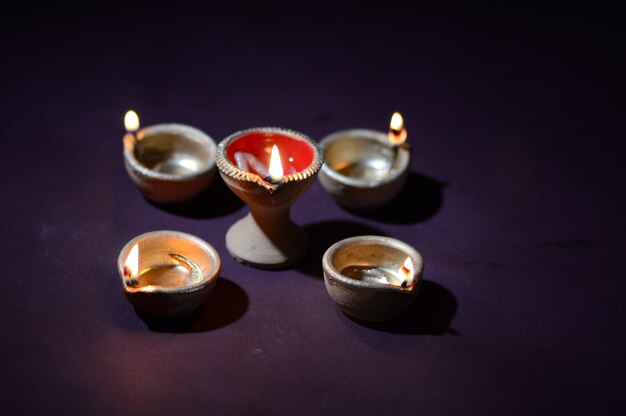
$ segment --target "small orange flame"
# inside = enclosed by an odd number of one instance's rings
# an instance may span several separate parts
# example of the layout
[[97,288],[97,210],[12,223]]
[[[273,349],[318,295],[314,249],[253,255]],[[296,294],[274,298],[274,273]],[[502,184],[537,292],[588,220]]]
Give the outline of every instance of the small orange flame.
[[394,112],[391,119],[389,128],[388,137],[389,142],[393,145],[402,145],[406,141],[407,137],[407,132],[405,128],[404,129],[403,118],[399,112]]
[[402,285],[403,287],[407,286],[407,285],[412,278],[414,273],[414,266],[411,258],[409,257],[408,256],[404,262],[403,266],[400,267],[399,272],[403,279]]
[[137,242],[132,248],[125,262],[124,267],[124,273],[125,277],[131,279],[137,276],[139,271],[139,247]]
[[139,129],[140,125],[138,116],[136,112],[132,110],[130,110],[125,114],[124,121],[125,126],[126,130],[130,133],[134,133]]
[[269,167],[269,176],[272,181],[277,182],[282,182],[284,177],[284,173],[281,160],[279,151],[277,146],[273,145],[271,152],[270,162]]

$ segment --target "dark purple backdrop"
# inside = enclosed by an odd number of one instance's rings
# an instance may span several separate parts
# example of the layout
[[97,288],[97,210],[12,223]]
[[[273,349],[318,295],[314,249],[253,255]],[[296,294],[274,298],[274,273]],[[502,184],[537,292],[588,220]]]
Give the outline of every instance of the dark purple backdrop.
[[[0,335],[0,411],[6,414],[270,414],[274,415],[367,414],[617,414],[624,410],[626,235],[624,81],[623,13],[616,9],[571,7],[465,8],[448,4],[409,6],[384,1],[376,7],[355,2],[342,4],[195,6],[173,1],[171,5],[106,6],[97,12],[30,5],[2,15],[0,132],[2,142]],[[248,127],[272,125],[296,129],[318,140],[335,130],[360,127],[385,130],[392,111],[403,112],[413,148],[412,171],[405,191],[384,210],[364,215],[339,208],[318,182],[293,206],[292,217],[308,231],[312,245],[307,257],[292,270],[264,272],[238,264],[225,251],[224,236],[230,225],[248,212],[219,179],[198,200],[176,207],[155,206],[142,198],[125,173],[122,157],[123,114],[129,108],[137,109],[144,126],[164,122],[186,123],[202,129],[218,142],[230,133]],[[166,324],[138,316],[122,295],[115,264],[121,247],[137,234],[160,229],[188,231],[208,241],[221,253],[223,269],[219,285],[204,309],[181,322]],[[415,306],[401,320],[369,326],[346,318],[327,295],[321,273],[321,256],[330,243],[357,234],[385,234],[412,244],[426,258],[425,281]]]

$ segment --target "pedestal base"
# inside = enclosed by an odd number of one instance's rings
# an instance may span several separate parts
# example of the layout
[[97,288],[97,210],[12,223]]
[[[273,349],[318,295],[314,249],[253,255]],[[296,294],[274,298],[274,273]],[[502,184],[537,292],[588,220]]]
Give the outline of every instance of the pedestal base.
[[267,233],[260,227],[250,213],[231,226],[226,235],[226,247],[230,254],[237,260],[250,266],[262,269],[280,269],[289,267],[303,257],[308,246],[308,239],[305,232],[297,225],[290,221],[282,224],[280,228]]

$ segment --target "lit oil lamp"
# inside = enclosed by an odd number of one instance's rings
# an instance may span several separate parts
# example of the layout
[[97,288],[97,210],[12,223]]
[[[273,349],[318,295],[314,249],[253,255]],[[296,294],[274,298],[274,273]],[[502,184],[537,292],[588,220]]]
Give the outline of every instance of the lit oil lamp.
[[245,130],[234,133],[220,142],[217,148],[216,162],[222,177],[230,189],[248,205],[250,212],[242,219],[231,226],[226,235],[226,246],[232,256],[239,261],[257,268],[270,269],[278,269],[290,266],[303,256],[307,248],[308,238],[302,229],[290,219],[290,208],[297,198],[309,188],[323,163],[323,156],[317,144],[307,136],[291,130],[272,127],[263,127]]
[[401,114],[396,112],[392,116],[388,132],[363,129],[353,129],[336,132],[322,139],[320,143],[326,161],[320,172],[320,181],[325,190],[329,192],[339,205],[355,209],[368,209],[382,206],[395,197],[401,190],[406,182],[410,163],[410,151],[406,143],[407,133]]
[[118,260],[118,266],[123,290],[129,302],[141,313],[158,317],[177,317],[190,313],[201,305],[213,291],[221,270],[221,260],[215,249],[206,242],[192,235],[176,231],[155,231],[143,234],[129,241],[121,251]]
[[422,256],[411,246],[401,241],[389,237],[375,236],[358,236],[342,240],[329,247],[323,257],[322,263],[326,287],[329,294],[345,313],[354,318],[367,321],[385,321],[395,318],[407,309],[417,296],[423,272],[424,264]]
[[209,186],[215,176],[215,143],[211,137],[194,127],[175,123],[154,125],[139,130],[139,119],[135,111],[130,110],[125,115],[124,122],[127,133],[124,137],[124,159],[127,172],[146,198],[157,203],[173,203],[187,200],[197,195]]

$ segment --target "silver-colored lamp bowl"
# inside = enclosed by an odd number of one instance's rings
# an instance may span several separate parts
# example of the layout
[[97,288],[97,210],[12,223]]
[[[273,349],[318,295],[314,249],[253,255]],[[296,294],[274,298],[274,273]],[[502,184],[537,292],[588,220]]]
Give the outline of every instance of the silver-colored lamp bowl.
[[[117,264],[123,290],[127,299],[139,312],[156,317],[168,318],[186,315],[196,309],[209,297],[217,282],[221,269],[221,259],[216,250],[205,241],[193,235],[177,231],[163,230],[142,234],[129,241],[120,252]],[[128,272],[127,260],[134,245],[138,244],[138,271],[136,275]]]
[[[323,257],[322,263],[326,288],[331,297],[348,316],[365,321],[385,321],[393,319],[403,313],[416,298],[422,279],[424,264],[421,254],[409,245],[399,240],[388,237],[367,235],[347,238],[339,241],[328,248]],[[414,269],[405,276],[406,280],[389,282],[377,277],[372,277],[370,272],[380,269],[393,272],[402,268],[408,256],[411,260]],[[356,269],[362,270],[363,274],[356,275],[352,272]]]
[[410,151],[401,145],[395,149],[388,141],[387,134],[379,131],[364,129],[353,129],[336,132],[325,137],[319,142],[324,154],[325,163],[322,167],[319,176],[320,181],[325,190],[331,194],[337,203],[347,208],[356,209],[369,209],[379,207],[387,203],[397,195],[406,183],[410,162]]
[[197,195],[209,186],[216,174],[215,155],[216,145],[213,139],[202,131],[190,126],[172,123],[150,126],[137,131],[136,138],[131,134],[125,134],[124,139],[124,159],[127,172],[146,198],[157,203],[173,203],[185,201]]

